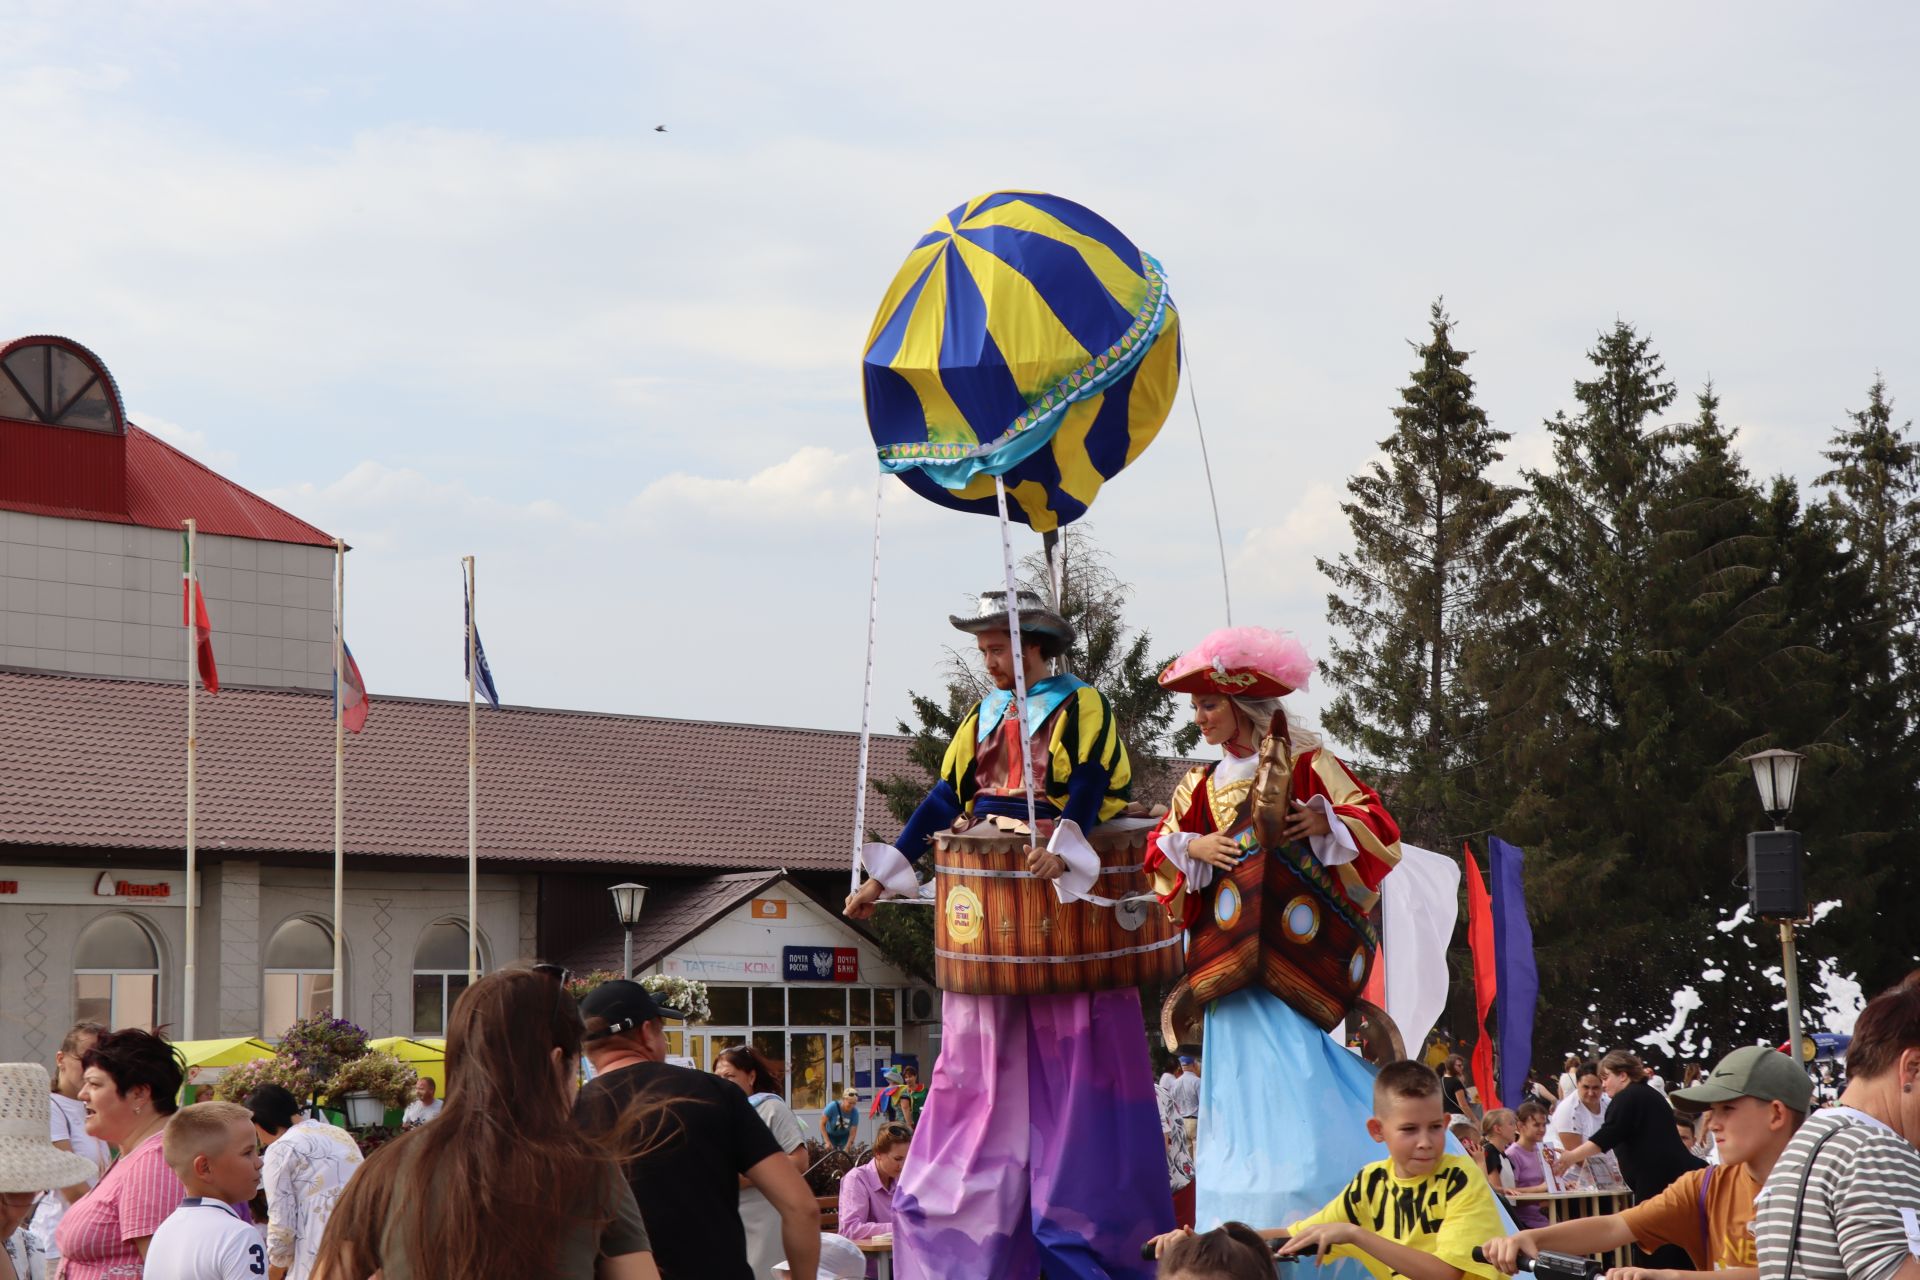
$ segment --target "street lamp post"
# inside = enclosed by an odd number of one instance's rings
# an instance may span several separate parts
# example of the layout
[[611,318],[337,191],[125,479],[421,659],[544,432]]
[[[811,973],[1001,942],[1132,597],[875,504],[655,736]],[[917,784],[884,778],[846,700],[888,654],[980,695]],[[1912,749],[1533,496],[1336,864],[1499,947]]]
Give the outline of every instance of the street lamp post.
[[623,964],[622,977],[631,979],[633,966],[633,929],[640,917],[647,887],[639,884],[628,882],[610,887],[616,916],[624,929]]
[[1779,925],[1783,957],[1783,975],[1786,991],[1789,1053],[1798,1061],[1803,1057],[1795,930],[1795,922],[1806,917],[1807,907],[1803,873],[1804,845],[1801,834],[1787,829],[1784,822],[1792,810],[1804,755],[1776,748],[1747,757],[1763,807],[1774,824],[1774,830],[1748,834],[1748,897],[1757,917]]

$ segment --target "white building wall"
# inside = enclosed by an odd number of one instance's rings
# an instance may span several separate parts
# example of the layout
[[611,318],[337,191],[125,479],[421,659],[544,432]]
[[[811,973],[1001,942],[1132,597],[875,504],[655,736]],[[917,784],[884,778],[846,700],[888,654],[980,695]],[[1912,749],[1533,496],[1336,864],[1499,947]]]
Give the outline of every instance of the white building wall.
[[[185,942],[184,875],[174,872],[114,868],[105,859],[93,865],[0,867],[0,1061],[47,1060],[75,1015],[74,954],[82,929],[104,914],[121,914],[137,919],[157,944],[160,966],[158,1018],[175,1038],[184,1038]],[[259,1034],[266,948],[275,931],[288,920],[304,916],[326,922],[332,915],[331,871],[236,860],[203,865],[200,874],[196,1017],[198,1038]],[[377,1036],[411,1033],[413,954],[427,928],[441,920],[465,920],[467,900],[465,871],[422,867],[416,870],[376,871],[349,869],[345,889],[345,959],[348,997],[341,1012]],[[483,873],[479,880],[479,931],[487,970],[526,960],[525,923],[533,911],[534,878]],[[135,881],[172,880],[176,890],[163,901],[48,894],[44,886],[51,880],[87,885],[105,868]]]
[[[859,983],[872,986],[905,986],[913,980],[885,957],[884,953],[836,917],[819,908],[810,897],[784,884],[776,884],[755,901],[782,904],[786,915],[780,918],[756,917],[754,903],[742,904],[670,954],[668,965],[655,965],[652,972],[668,971],[725,982],[783,982],[781,967],[784,946],[857,948],[860,954]],[[749,959],[766,963],[765,973],[742,971],[736,962]],[[709,966],[704,974],[694,971],[704,963]]]
[[[0,663],[12,666],[110,676],[184,680],[186,644],[182,620],[180,532],[0,511]],[[328,688],[331,678],[333,551],[325,548],[204,534],[197,538],[200,577],[213,628],[215,656],[223,683],[302,688]]]

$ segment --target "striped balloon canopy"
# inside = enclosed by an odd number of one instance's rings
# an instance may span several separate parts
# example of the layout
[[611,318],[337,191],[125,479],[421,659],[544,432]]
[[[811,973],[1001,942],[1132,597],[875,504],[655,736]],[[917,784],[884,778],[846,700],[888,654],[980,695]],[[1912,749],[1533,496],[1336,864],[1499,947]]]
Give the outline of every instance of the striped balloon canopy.
[[997,513],[994,477],[1004,477],[1012,517],[1043,533],[1083,516],[1103,485],[1149,446],[1169,413],[1179,379],[1177,316],[1160,265],[1095,212],[1058,196],[1002,190],[970,200],[939,219],[914,247],[883,298],[866,344],[864,370],[866,412],[881,466],[929,500],[960,510]]

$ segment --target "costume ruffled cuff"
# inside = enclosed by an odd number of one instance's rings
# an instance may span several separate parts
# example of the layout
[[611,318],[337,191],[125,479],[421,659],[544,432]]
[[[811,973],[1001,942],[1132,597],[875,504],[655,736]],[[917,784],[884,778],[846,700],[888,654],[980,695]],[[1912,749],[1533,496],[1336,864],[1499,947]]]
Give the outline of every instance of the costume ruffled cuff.
[[1070,819],[1062,818],[1055,823],[1053,834],[1048,844],[1048,851],[1062,858],[1066,864],[1066,870],[1051,882],[1059,902],[1066,903],[1081,900],[1090,895],[1100,871],[1100,856],[1091,846],[1078,823]]
[[885,889],[884,898],[916,898],[922,896],[922,886],[909,860],[894,846],[882,843],[868,843],[862,846],[861,857],[869,876],[881,882]]
[[1308,800],[1307,807],[1320,813],[1329,824],[1328,834],[1310,836],[1310,847],[1315,857],[1325,867],[1335,867],[1352,861],[1359,855],[1359,850],[1344,819],[1336,814],[1327,796],[1316,794]]
[[1196,837],[1194,833],[1182,831],[1162,834],[1157,837],[1158,847],[1163,857],[1179,871],[1191,891],[1203,890],[1211,884],[1215,869],[1212,865],[1189,855],[1189,846]]

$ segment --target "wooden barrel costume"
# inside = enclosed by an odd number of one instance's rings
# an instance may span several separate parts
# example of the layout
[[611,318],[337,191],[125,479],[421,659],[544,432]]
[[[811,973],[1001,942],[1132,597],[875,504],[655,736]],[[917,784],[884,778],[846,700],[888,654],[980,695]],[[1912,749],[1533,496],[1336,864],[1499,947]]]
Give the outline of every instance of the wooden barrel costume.
[[945,831],[936,836],[935,977],[942,990],[978,995],[1030,995],[1096,991],[1171,980],[1182,971],[1181,929],[1152,898],[1151,879],[1144,867],[1146,844],[1158,824],[1152,820],[1121,819],[1094,827],[1086,836],[1102,861],[1092,892],[1117,906],[1081,901],[1060,903],[1050,882],[1027,872],[1025,850],[1031,838],[987,823],[961,832]]
[[1220,872],[1203,894],[1203,913],[1193,927],[1187,955],[1187,981],[1199,1006],[1257,982],[1326,1031],[1339,1024],[1353,1007],[1365,985],[1379,945],[1372,923],[1353,907],[1305,842],[1250,853],[1233,870]]

